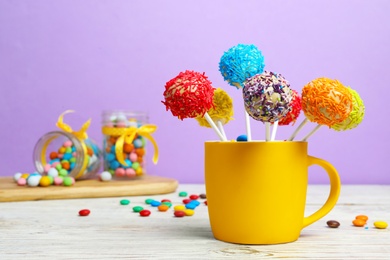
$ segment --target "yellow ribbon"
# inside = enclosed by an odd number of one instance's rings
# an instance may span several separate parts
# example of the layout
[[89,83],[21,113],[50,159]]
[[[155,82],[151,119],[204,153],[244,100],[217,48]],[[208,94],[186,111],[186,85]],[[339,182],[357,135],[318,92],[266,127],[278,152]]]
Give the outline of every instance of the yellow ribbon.
[[91,121],[91,119],[90,119],[84,123],[79,131],[73,131],[73,129],[67,124],[63,122],[63,118],[65,114],[71,113],[75,112],[72,110],[67,110],[60,115],[57,121],[56,126],[62,130],[73,135],[80,140],[81,145],[83,150],[84,158],[82,166],[79,172],[75,178],[76,179],[77,179],[84,175],[84,171],[85,171],[88,165],[88,161],[86,158],[88,154],[87,148],[85,143],[84,140],[88,138],[88,136],[86,132],[90,125]]
[[71,134],[72,134],[78,138],[78,139],[83,140],[88,138],[88,136],[86,132],[90,125],[91,121],[91,119],[90,119],[84,123],[79,131],[73,131],[73,129],[67,124],[63,122],[63,118],[65,114],[75,112],[72,110],[67,110],[59,116],[56,126],[60,128],[62,130]]
[[150,140],[154,147],[154,152],[153,161],[155,165],[158,160],[158,146],[156,142],[151,134],[155,132],[158,126],[150,124],[146,124],[139,127],[140,128],[132,127],[124,128],[102,127],[102,133],[106,135],[119,136],[116,142],[115,146],[115,151],[117,159],[123,166],[128,164],[124,161],[123,154],[123,149],[124,143],[131,144],[135,138],[137,134],[146,138]]

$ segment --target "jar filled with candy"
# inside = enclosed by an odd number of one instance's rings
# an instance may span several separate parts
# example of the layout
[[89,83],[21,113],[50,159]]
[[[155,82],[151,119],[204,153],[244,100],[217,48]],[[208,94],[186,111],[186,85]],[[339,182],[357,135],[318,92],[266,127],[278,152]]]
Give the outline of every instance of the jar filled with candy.
[[86,133],[87,128],[89,127],[90,121],[86,122],[79,131],[73,131],[71,127],[63,122],[63,116],[71,111],[67,111],[60,115],[57,124],[61,131],[56,131],[48,132],[39,139],[35,146],[33,154],[35,166],[38,172],[43,175],[48,175],[54,177],[71,177],[76,180],[83,179],[93,178],[99,170],[101,163],[101,151],[93,140],[89,139]]
[[104,170],[110,172],[115,179],[133,179],[142,176],[146,173],[146,150],[147,138],[154,146],[155,151],[152,162],[157,163],[158,157],[158,148],[152,134],[156,129],[155,125],[148,124],[148,114],[144,112],[118,111],[103,111],[102,118],[103,148]]

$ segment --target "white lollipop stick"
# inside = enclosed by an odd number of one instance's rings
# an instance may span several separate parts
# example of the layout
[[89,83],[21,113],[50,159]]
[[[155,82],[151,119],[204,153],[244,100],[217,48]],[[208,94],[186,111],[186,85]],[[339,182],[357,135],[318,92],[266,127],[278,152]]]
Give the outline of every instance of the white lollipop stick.
[[246,127],[247,137],[247,141],[251,141],[252,140],[251,133],[250,121],[250,117],[248,113],[245,110],[245,115]]
[[226,140],[227,140],[227,137],[225,132],[224,129],[222,122],[219,120],[217,122],[217,126],[219,130]]
[[207,121],[217,134],[220,138],[221,141],[227,141],[227,140],[222,134],[219,130],[218,128],[207,112],[204,115],[204,117]]
[[269,122],[265,122],[266,132],[266,139],[265,137],[266,141],[270,141],[270,123]]
[[309,137],[315,133],[315,132],[319,130],[319,128],[323,125],[318,124],[313,130],[302,139],[302,141],[307,141]]
[[278,126],[278,121],[274,122],[272,130],[271,141],[275,141],[276,134]]
[[294,140],[294,139],[298,133],[305,125],[308,121],[308,120],[309,119],[305,118],[298,127],[293,133],[289,139],[287,140],[290,141]]

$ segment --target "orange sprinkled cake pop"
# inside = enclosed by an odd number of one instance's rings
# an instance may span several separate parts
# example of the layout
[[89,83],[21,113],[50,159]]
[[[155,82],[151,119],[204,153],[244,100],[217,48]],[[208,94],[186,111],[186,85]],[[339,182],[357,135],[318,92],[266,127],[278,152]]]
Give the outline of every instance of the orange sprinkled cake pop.
[[327,78],[318,78],[305,85],[302,91],[302,110],[309,121],[314,122],[320,125],[326,125],[330,127],[335,124],[343,122],[349,115],[352,110],[352,96],[349,90],[342,84],[339,81]]

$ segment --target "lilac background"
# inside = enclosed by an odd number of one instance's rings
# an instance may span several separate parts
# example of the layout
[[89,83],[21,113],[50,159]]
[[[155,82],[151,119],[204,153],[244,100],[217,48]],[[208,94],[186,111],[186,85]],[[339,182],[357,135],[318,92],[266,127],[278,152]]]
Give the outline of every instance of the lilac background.
[[[217,139],[212,130],[199,127],[196,121],[191,119],[180,121],[172,116],[161,103],[165,82],[187,69],[205,72],[216,87],[222,87],[232,96],[235,106],[235,120],[226,125],[226,132],[231,139],[245,132],[242,99],[239,91],[224,82],[218,70],[218,62],[224,51],[239,43],[253,43],[261,49],[265,57],[266,69],[281,73],[290,81],[292,87],[300,92],[303,85],[314,78],[324,76],[337,79],[359,91],[366,105],[366,118],[358,128],[345,132],[336,132],[323,127],[310,139],[309,150],[311,155],[328,160],[338,169],[343,183],[365,183],[390,184],[389,155],[390,140],[386,97],[388,86],[387,77],[390,66],[390,19],[388,13],[390,1],[233,1],[209,1],[205,0],[187,1],[98,1],[0,0],[0,100],[1,138],[0,175],[7,176],[19,172],[33,172],[32,152],[36,141],[45,133],[56,129],[55,123],[59,114],[68,109],[73,109],[77,112],[67,116],[65,120],[77,129],[90,117],[93,121],[88,135],[100,143],[102,139],[100,131],[101,111],[107,109],[147,110],[151,122],[160,127],[154,136],[160,147],[160,160],[157,166],[148,163],[149,174],[178,178],[181,183],[203,183],[203,141]],[[318,167],[311,167],[310,172],[310,183],[328,183],[325,173]],[[263,139],[264,129],[263,124],[252,121],[253,138]],[[279,128],[277,139],[287,138],[296,127]],[[310,123],[299,137],[315,126]],[[148,146],[148,157],[152,155],[152,146]]]

